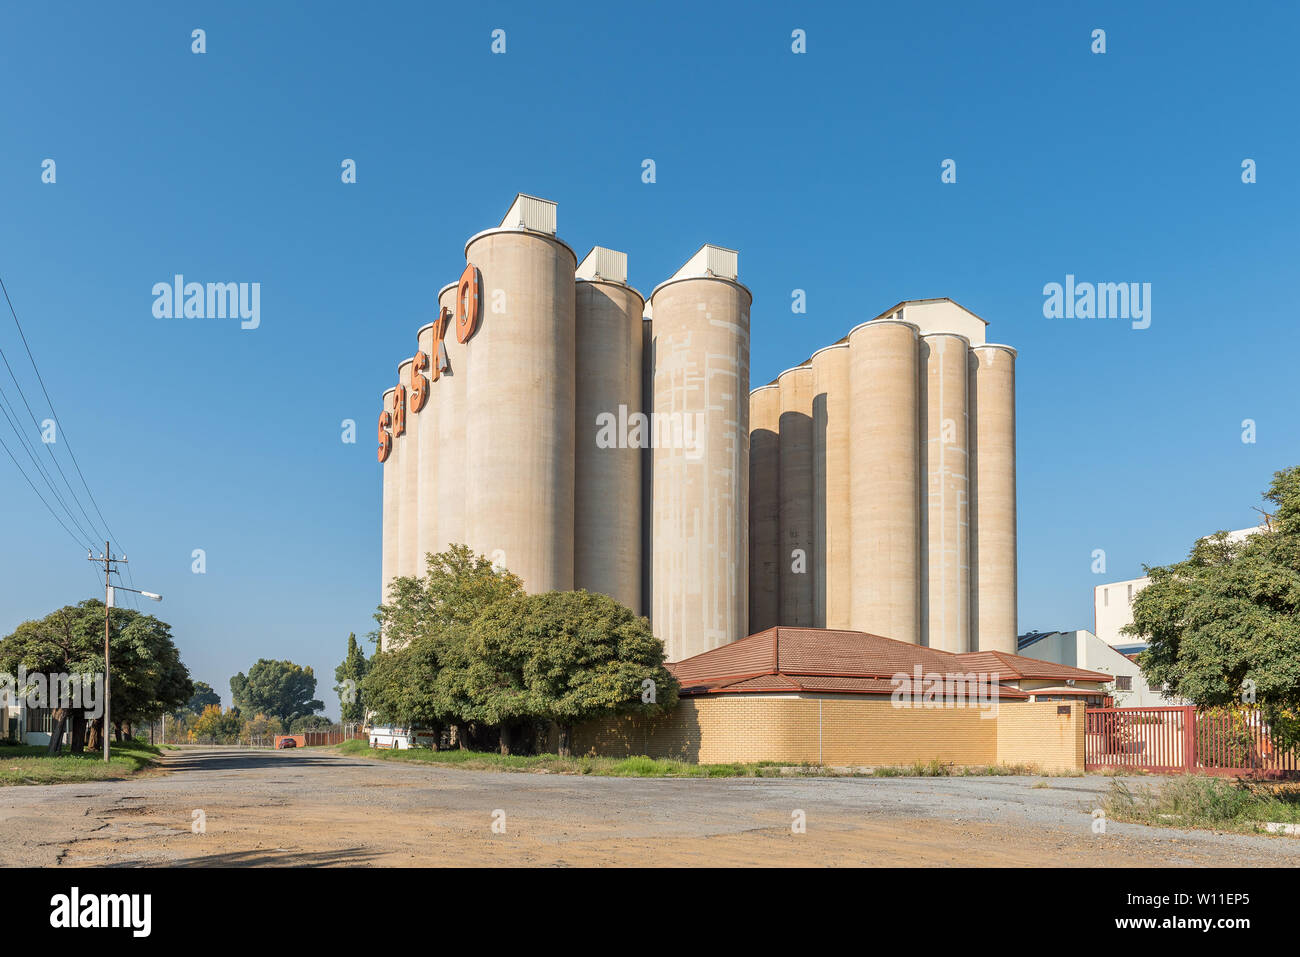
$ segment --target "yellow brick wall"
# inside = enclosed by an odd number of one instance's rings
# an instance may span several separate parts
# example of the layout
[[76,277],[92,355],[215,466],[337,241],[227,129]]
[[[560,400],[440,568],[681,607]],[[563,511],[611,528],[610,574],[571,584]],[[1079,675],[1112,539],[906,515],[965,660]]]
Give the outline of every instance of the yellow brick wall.
[[[682,699],[672,712],[651,719],[627,716],[613,717],[572,728],[570,748],[574,755],[593,753],[602,756],[621,757],[640,755],[699,763],[702,737],[698,700]],[[552,731],[550,747],[554,749],[555,735]]]
[[[1085,704],[1077,702],[1017,702],[1001,704],[998,711],[997,728],[997,744],[998,764],[1035,764],[1045,771],[1083,770],[1085,757]],[[1058,708],[1069,707],[1070,714],[1058,714]]]
[[[705,698],[684,698],[673,713],[650,720],[630,717],[613,718],[574,728],[571,744],[573,753],[619,757],[639,754],[703,763],[776,761],[781,763],[868,766],[900,765],[934,760],[961,765],[987,765],[1009,760],[1001,756],[1000,716],[1010,707],[1040,707],[1034,715],[1017,719],[1026,733],[1056,725],[1055,707],[1002,704],[995,718],[975,708],[949,709],[895,708],[888,699],[853,696],[796,698],[767,695],[722,695]],[[1033,760],[1024,756],[1034,745],[1015,751],[1017,764]],[[1006,748],[1014,745],[1014,735],[1007,736]],[[1079,749],[1081,767],[1082,737],[1080,728]],[[1054,751],[1045,757],[1058,761]]]
[[973,708],[931,709],[894,707],[889,699],[841,699],[823,701],[823,739],[824,763],[828,765],[903,765],[934,760],[959,765],[987,765],[997,762],[997,720],[990,713]]

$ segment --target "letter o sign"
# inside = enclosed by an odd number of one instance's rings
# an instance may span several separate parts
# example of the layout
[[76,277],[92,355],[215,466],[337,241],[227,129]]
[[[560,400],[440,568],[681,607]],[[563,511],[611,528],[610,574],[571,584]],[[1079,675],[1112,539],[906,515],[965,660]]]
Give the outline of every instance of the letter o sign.
[[481,273],[473,264],[468,263],[459,280],[456,315],[456,337],[458,342],[464,344],[474,335],[479,321],[481,308]]

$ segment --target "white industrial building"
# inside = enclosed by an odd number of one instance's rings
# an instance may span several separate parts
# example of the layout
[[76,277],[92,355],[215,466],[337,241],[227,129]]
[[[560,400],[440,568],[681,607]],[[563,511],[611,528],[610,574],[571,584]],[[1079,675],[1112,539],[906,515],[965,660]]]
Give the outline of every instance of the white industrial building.
[[[1132,604],[1136,595],[1150,583],[1150,577],[1143,577],[1097,585],[1094,589],[1094,632],[1097,637],[1123,654],[1136,654],[1146,649],[1147,642],[1122,633],[1122,629],[1133,622]],[[1263,525],[1228,532],[1228,542],[1238,542],[1260,531]]]
[[1113,695],[1115,707],[1154,707],[1179,705],[1185,703],[1179,699],[1165,698],[1160,689],[1149,686],[1134,659],[1087,630],[1032,632],[1018,637],[1018,655],[1038,660],[1113,675],[1109,692]]

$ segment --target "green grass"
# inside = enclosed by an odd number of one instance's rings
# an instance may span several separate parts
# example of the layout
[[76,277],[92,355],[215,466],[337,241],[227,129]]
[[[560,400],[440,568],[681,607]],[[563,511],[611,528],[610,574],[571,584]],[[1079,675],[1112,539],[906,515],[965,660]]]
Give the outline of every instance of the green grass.
[[632,777],[721,777],[758,776],[759,765],[701,765],[678,761],[648,758],[643,756],[621,759],[586,756],[561,757],[554,754],[528,755],[501,755],[496,753],[454,750],[434,751],[426,749],[386,750],[370,749],[366,741],[352,740],[332,747],[339,753],[382,760],[434,764],[470,770],[488,770]]
[[155,757],[161,753],[160,749],[139,741],[111,745],[110,762],[104,763],[101,751],[76,755],[65,753],[56,757],[48,757],[46,746],[0,745],[0,786],[70,783],[123,779],[152,764]]
[[1174,779],[1157,787],[1145,787],[1135,791],[1120,779],[1112,781],[1110,792],[1103,801],[1103,809],[1110,819],[1156,826],[1193,828],[1257,833],[1260,823],[1273,822],[1300,824],[1300,785],[1266,782],[1251,782],[1204,776],[1189,775]]
[[505,756],[491,752],[371,749],[365,741],[353,740],[332,747],[339,753],[374,759],[434,764],[471,770],[488,770],[630,777],[673,777],[706,778],[815,776],[895,777],[900,776],[992,776],[1034,774],[1040,773],[1030,765],[997,765],[977,767],[958,767],[934,761],[908,767],[838,770],[810,764],[792,765],[768,761],[753,763],[704,764],[640,756],[620,758],[586,756],[560,757],[554,754]]

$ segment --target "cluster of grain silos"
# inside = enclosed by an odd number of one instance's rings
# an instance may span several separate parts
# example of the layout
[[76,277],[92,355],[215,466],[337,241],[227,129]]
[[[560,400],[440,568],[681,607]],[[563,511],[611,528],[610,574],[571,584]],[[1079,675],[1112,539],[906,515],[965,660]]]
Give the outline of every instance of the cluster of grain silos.
[[775,625],[857,630],[950,651],[1016,650],[1016,587],[1014,349],[984,342],[984,321],[948,299],[905,301],[751,393],[750,633]]
[[582,588],[610,595],[640,614],[651,614],[673,660],[743,637],[747,622],[748,348],[749,292],[736,281],[736,253],[708,245],[654,292],[652,308],[627,282],[627,256],[598,246],[581,263],[556,233],[556,204],[520,194],[499,227],[474,235],[465,246],[465,273],[438,293],[438,319],[418,329],[416,355],[398,365],[398,385],[384,393],[379,456],[383,466],[383,595],[394,577],[423,574],[425,556],[459,542],[519,575],[530,592]]
[[984,343],[984,321],[947,299],[904,302],[750,393],[750,292],[739,282],[736,252],[706,244],[646,299],[627,283],[627,255],[598,245],[581,262],[556,233],[556,204],[519,194],[499,227],[476,234],[466,243],[464,273],[439,291],[436,319],[417,330],[417,352],[398,366],[398,385],[384,393],[379,435],[383,480],[383,594],[394,577],[423,574],[425,556],[459,542],[519,575],[528,591],[585,589],[610,595],[648,619],[674,662],[775,625],[852,629],[957,652],[988,648],[1016,651],[1016,585],[1014,349]]

